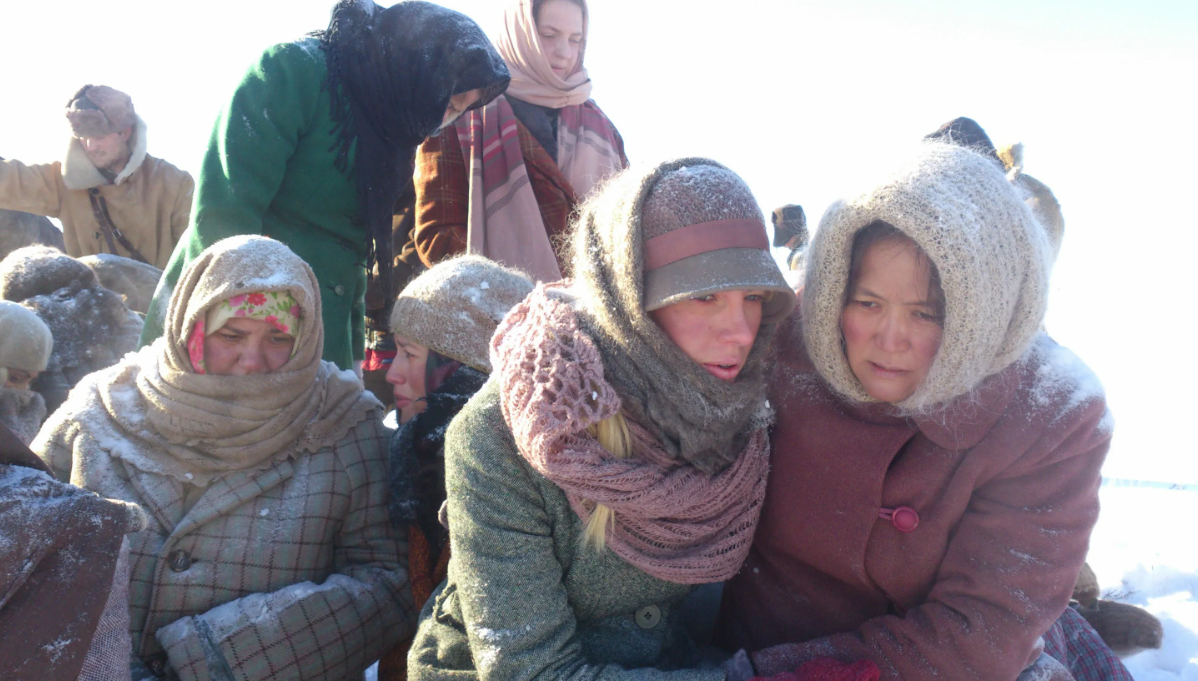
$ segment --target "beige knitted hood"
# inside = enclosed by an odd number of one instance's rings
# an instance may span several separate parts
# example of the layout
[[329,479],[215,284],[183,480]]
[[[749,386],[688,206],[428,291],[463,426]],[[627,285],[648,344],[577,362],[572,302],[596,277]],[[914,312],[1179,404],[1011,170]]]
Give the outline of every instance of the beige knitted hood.
[[938,268],[947,303],[942,344],[925,381],[916,392],[897,406],[906,413],[925,412],[976,387],[983,379],[1007,367],[1024,353],[1039,330],[1046,308],[1053,249],[1049,239],[1016,188],[1012,186],[994,161],[961,146],[927,142],[913,160],[888,180],[856,198],[835,203],[826,211],[808,251],[802,305],[804,341],[817,371],[837,392],[854,401],[872,402],[852,372],[843,350],[840,321],[855,233],[876,220],[887,222],[915,241]]
[[[281,242],[258,236],[239,236],[218,241],[184,269],[168,303],[165,335],[101,375],[95,385],[108,415],[135,445],[111,453],[141,469],[201,485],[222,472],[263,468],[301,451],[312,452],[335,443],[344,433],[382,407],[351,372],[338,370],[333,364],[321,360],[324,336],[318,283],[310,267]],[[193,371],[186,343],[192,329],[213,305],[242,293],[288,291],[301,308],[300,332],[294,354],[277,372],[246,376],[198,374]]]
[[490,373],[489,344],[498,324],[511,308],[521,301],[533,290],[534,285],[528,275],[477,255],[464,255],[441,262],[409,283],[397,299],[392,311],[390,324],[392,332],[481,371]]

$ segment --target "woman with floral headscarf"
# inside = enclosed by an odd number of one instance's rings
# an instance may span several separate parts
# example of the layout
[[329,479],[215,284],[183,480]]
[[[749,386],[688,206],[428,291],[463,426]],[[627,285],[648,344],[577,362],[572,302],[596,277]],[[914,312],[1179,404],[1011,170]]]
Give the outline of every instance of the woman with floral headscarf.
[[354,678],[412,627],[414,616],[406,574],[401,565],[407,549],[387,522],[386,432],[380,421],[381,406],[351,373],[321,359],[324,341],[319,288],[311,268],[279,241],[246,235],[217,242],[184,268],[167,312],[164,336],[114,367],[88,376],[44,428],[32,447],[60,478],[108,497],[135,502],[149,511],[149,527],[131,537],[130,625],[134,668],[148,677],[191,679]]
[[586,0],[517,0],[505,10],[503,30],[496,43],[512,77],[505,94],[460,118],[453,127],[423,143],[417,155],[415,226],[411,235],[420,258],[429,267],[449,256],[467,251],[522,269],[541,282],[560,279],[569,257],[559,257],[555,248],[564,238],[568,217],[593,188],[628,165],[621,136],[590,96],[592,84],[584,65],[589,20]]

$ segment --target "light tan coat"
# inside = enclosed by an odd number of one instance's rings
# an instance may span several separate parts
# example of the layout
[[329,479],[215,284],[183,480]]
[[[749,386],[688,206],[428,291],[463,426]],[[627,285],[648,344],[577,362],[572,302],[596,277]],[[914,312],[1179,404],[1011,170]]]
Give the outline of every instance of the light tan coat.
[[[111,252],[93,212],[88,190],[95,187],[106,202],[112,222],[149,263],[161,269],[165,267],[174,248],[188,224],[195,182],[188,173],[146,153],[146,125],[139,118],[130,142],[134,152],[125,168],[111,183],[95,168],[76,139],[71,140],[65,160],[48,164],[26,165],[14,160],[0,161],[0,207],[59,218],[62,223],[67,254],[74,257]],[[118,242],[116,255],[131,256]]]

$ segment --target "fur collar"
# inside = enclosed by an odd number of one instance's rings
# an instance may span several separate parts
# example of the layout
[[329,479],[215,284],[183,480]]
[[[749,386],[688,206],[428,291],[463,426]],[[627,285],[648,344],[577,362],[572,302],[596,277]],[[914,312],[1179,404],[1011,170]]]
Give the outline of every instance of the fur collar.
[[[78,139],[71,137],[62,172],[65,187],[74,190],[83,190],[105,185],[110,183],[89,160]],[[132,154],[124,169],[117,176],[112,184],[121,185],[135,172],[140,168],[146,157],[147,142],[146,137],[146,123],[137,115],[133,133],[130,139]]]

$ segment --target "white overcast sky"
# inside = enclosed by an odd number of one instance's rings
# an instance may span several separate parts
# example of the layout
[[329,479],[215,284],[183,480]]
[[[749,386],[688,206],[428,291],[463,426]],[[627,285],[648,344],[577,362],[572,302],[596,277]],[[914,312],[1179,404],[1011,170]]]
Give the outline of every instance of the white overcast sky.
[[[830,201],[854,192],[909,151],[909,145],[954,116],[978,119],[997,144],[1023,141],[1027,172],[1050,185],[1062,203],[1068,228],[1054,277],[1048,330],[1076,352],[1103,378],[1118,425],[1105,475],[1172,482],[1198,483],[1198,356],[1198,297],[1191,277],[1197,268],[1198,126],[1198,3],[1193,0],[812,0],[778,1],[591,0],[592,28],[587,58],[596,100],[619,127],[633,162],[683,155],[710,155],[746,177],[766,212],[783,203],[802,203],[813,227]],[[238,79],[262,48],[326,26],[332,0],[208,0],[200,2],[154,0],[26,2],[0,1],[0,156],[42,163],[60,158],[68,136],[62,107],[82,83],[105,83],[129,92],[149,128],[149,151],[195,174],[215,116]],[[492,31],[501,18],[503,0],[444,0]]]

